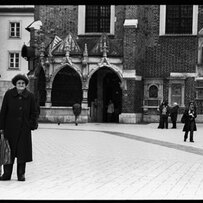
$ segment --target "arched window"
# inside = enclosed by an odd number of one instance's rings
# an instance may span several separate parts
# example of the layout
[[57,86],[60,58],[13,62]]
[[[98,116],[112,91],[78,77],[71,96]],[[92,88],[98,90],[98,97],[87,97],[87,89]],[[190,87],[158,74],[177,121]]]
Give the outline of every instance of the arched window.
[[151,85],[149,89],[149,98],[157,98],[158,96],[158,90],[157,86],[153,85]]

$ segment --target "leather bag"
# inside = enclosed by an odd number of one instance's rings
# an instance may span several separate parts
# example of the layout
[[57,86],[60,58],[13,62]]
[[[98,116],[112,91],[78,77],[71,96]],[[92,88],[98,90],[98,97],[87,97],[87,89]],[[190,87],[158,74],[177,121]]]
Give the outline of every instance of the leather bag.
[[11,162],[11,151],[9,143],[7,139],[5,138],[4,137],[3,133],[1,134],[0,145],[0,166],[7,164],[10,164]]

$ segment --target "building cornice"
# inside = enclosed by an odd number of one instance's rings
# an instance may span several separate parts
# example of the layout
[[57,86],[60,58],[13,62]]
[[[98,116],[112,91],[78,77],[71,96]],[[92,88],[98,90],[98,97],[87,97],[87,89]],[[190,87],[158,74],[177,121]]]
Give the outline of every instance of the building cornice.
[[15,7],[11,8],[4,8],[0,7],[0,13],[34,13],[34,7],[28,7],[18,8],[20,7],[14,8]]

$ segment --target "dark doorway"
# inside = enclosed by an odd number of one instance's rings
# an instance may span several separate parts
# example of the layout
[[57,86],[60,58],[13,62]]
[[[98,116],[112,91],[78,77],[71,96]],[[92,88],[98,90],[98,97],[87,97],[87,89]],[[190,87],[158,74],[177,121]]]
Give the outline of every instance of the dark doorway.
[[38,101],[40,106],[45,106],[46,98],[46,81],[45,74],[43,68],[41,68],[41,69],[38,76],[38,80],[37,87],[38,85],[37,90],[38,88],[37,97]]
[[122,105],[122,91],[120,87],[120,83],[121,81],[117,74],[114,71],[107,67],[102,67],[92,75],[92,76],[89,83],[88,100],[88,106],[90,107],[90,111],[91,121],[94,122],[109,122],[107,119],[107,110],[109,99],[110,101],[111,99],[114,104],[114,110],[115,110],[112,117],[111,122],[119,122],[119,114],[121,113]]
[[103,111],[103,114],[104,122],[109,122],[107,119],[107,112],[108,102],[111,100],[113,102],[114,106],[114,111],[111,122],[119,122],[119,114],[121,113],[122,97],[122,91],[120,87],[120,82],[121,82],[118,76],[112,71],[106,74],[103,80],[103,100],[105,107]]
[[77,72],[73,69],[69,67],[65,67],[59,71],[55,77],[52,87],[52,92],[51,96],[52,106],[71,106],[75,103],[77,102],[81,103],[82,99],[82,84],[80,78],[80,77]]

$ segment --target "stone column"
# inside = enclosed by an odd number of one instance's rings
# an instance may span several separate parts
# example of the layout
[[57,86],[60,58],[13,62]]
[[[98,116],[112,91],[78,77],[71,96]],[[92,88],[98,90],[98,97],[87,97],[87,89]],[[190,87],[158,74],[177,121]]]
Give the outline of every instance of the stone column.
[[82,89],[83,93],[83,97],[82,104],[82,108],[88,108],[88,89],[86,88],[84,88]]
[[50,77],[54,72],[54,58],[52,57],[50,57],[50,62],[49,73]]
[[49,86],[47,86],[46,89],[47,94],[46,95],[46,99],[45,106],[47,107],[51,107],[52,105],[51,98],[51,94],[52,88]]

